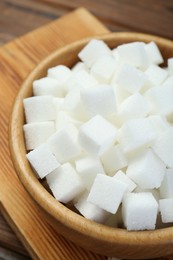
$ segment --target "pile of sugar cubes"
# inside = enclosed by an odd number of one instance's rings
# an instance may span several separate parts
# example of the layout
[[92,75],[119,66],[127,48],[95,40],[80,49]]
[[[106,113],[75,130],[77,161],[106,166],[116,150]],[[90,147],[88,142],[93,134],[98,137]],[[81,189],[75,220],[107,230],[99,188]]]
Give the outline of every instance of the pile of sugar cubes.
[[173,58],[168,59],[167,67],[163,68],[159,66],[164,61],[159,49],[155,43],[134,42],[120,45],[112,50],[101,40],[93,39],[78,53],[80,61],[71,68],[61,65],[48,69],[47,76],[33,82],[33,96],[25,99],[24,104],[26,123],[23,127],[24,131],[27,152],[26,156],[39,179],[45,178],[54,197],[59,201],[66,204],[72,203],[76,211],[88,219],[111,226],[125,228],[129,230],[150,230],[168,225],[173,221]]

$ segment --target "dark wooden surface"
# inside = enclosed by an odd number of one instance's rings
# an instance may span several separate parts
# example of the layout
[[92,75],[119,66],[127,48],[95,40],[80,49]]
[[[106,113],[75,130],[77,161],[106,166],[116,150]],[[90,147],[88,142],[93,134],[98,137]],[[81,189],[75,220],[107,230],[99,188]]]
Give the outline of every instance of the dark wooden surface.
[[[162,36],[173,40],[173,0],[95,0],[27,0],[0,0],[0,45],[4,44],[9,41],[17,37],[43,25],[73,10],[78,7],[82,6],[86,8],[108,27],[111,31],[138,31]],[[0,213],[0,259],[29,259],[29,255],[8,225]],[[164,259],[173,259],[173,257]]]
[[173,39],[173,0],[99,0],[34,0],[0,0],[0,43],[2,44],[16,37],[42,25],[80,6],[87,8],[90,11],[97,17],[110,29],[114,31],[124,31],[128,30],[133,31],[140,31],[159,35]]

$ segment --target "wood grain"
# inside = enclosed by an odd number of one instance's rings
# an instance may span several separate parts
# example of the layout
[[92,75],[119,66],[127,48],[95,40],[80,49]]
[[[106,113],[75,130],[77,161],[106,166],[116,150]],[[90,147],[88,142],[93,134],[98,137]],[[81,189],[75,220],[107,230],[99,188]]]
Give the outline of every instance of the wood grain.
[[[50,0],[49,4],[52,3],[55,7],[61,4],[63,7],[67,7],[75,8],[80,5],[82,5],[89,10],[95,15],[111,29],[114,31],[118,29],[116,28],[127,30],[146,32],[159,35],[168,37],[173,39],[172,29],[173,29],[172,17],[173,17],[173,0],[152,0],[154,1],[147,0],[143,1],[135,0],[123,0],[119,1],[111,0],[95,1],[89,0],[85,2],[81,0],[64,0],[62,5],[62,1],[58,0]],[[44,0],[44,2],[48,2],[47,0]]]
[[105,258],[86,251],[69,242],[59,235],[49,226],[33,203],[29,196],[20,183],[15,173],[11,161],[8,146],[8,123],[13,101],[22,81],[38,62],[54,50],[63,46],[68,43],[84,37],[94,35],[97,33],[108,33],[107,29],[84,9],[80,9],[66,16],[24,36],[0,48],[0,102],[0,159],[1,163],[0,174],[0,195],[1,207],[3,214],[22,241],[33,258],[46,259],[105,259]]
[[[5,220],[1,214],[0,216],[0,231],[1,229],[0,236],[0,252],[2,251],[2,247],[13,251],[16,252],[20,253],[22,255],[27,256],[28,254],[27,252],[21,243],[17,238],[14,232],[12,232],[10,227],[7,225]],[[0,254],[0,258],[2,257]]]
[[149,33],[162,36],[173,39],[173,0],[144,0],[146,1],[133,0],[90,0],[47,0],[0,0],[0,7],[1,12],[0,19],[0,44],[4,43],[16,37],[47,23],[47,22],[57,18],[78,7],[82,6],[86,8],[90,11],[112,31],[137,31]]
[[29,260],[30,258],[21,254],[18,254],[13,251],[5,249],[6,248],[0,247],[0,259],[3,260]]

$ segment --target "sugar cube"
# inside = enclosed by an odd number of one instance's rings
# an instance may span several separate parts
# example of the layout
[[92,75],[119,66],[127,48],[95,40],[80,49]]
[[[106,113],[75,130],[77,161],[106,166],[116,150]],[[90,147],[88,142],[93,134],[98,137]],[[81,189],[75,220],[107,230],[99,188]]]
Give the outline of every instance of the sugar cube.
[[74,90],[69,91],[64,100],[63,109],[64,110],[69,113],[73,115],[77,120],[86,121],[84,120],[88,119],[87,113],[85,108],[81,100],[80,90],[76,89]]
[[163,199],[159,200],[159,205],[161,216],[162,222],[165,223],[169,223],[173,222],[173,206],[172,208],[173,202],[173,198],[166,198],[168,199]]
[[23,127],[25,139],[26,148],[28,151],[34,149],[46,141],[55,131],[55,126],[54,122],[48,121],[46,122],[42,122],[26,124]]
[[101,156],[101,160],[103,164],[105,170],[108,175],[113,176],[117,170],[121,169],[127,166],[127,159],[121,148],[122,147],[118,144],[113,146],[108,150]]
[[80,70],[76,72],[73,72],[72,76],[69,79],[66,83],[65,88],[67,92],[72,91],[70,90],[75,90],[75,89],[79,90],[87,88],[89,88],[98,84],[97,80],[87,71],[83,69]]
[[47,144],[49,145],[50,149],[60,163],[64,163],[70,161],[74,159],[79,155],[80,155],[80,151],[81,151],[77,143],[76,141],[75,143],[74,137],[70,132],[65,129],[67,128],[62,128],[53,135],[47,140]]
[[49,186],[55,198],[60,201],[60,202],[67,203],[72,200],[84,190],[84,188],[81,180],[74,168],[70,163],[65,163],[58,168],[54,171],[47,175],[46,179]]
[[130,231],[131,230],[151,230],[155,229],[157,215],[158,209],[158,203],[150,192],[143,192],[139,193],[126,193],[123,199],[122,208],[122,214],[125,227]]
[[151,115],[153,116],[149,116],[148,119],[150,120],[150,124],[151,123],[154,130],[157,136],[159,137],[161,133],[162,133],[170,127],[170,125],[165,118],[165,117],[158,115]]
[[131,93],[127,91],[127,90],[123,88],[115,82],[112,82],[111,85],[115,94],[117,107],[119,111],[119,108],[122,102],[129,97],[130,97]]
[[86,156],[82,158],[75,161],[76,169],[76,170],[81,178],[83,182],[85,187],[86,187],[89,191],[91,187],[97,174],[105,174],[104,168],[103,167],[99,159],[100,158],[88,157],[90,156]]
[[119,132],[119,142],[120,142],[124,152],[127,153],[131,153],[143,148],[147,147],[152,144],[156,137],[156,134],[148,118],[138,118],[140,119],[135,119],[127,120],[120,129]]
[[36,97],[32,97],[26,98],[23,100],[26,120],[27,123],[37,122],[50,121],[55,120],[55,108],[53,102],[53,97],[51,96],[34,96]]
[[169,223],[173,222],[173,206],[172,208],[173,202],[173,198],[166,198],[168,199],[163,199],[159,200],[159,206],[161,214],[161,218],[163,223]]
[[119,170],[118,173],[117,171],[113,177],[118,180],[128,185],[127,186],[126,192],[131,192],[135,189],[137,185],[130,179],[128,175],[123,172],[124,171]]
[[118,46],[117,49],[118,54],[119,58],[123,64],[124,63],[129,64],[138,68],[142,69],[142,70],[147,68],[149,63],[149,59],[147,53],[145,49],[145,44],[142,42],[130,42],[132,43],[123,44]]
[[168,71],[170,76],[173,76],[173,57],[171,58],[169,58],[168,61]]
[[173,75],[169,76],[168,76],[164,82],[163,84],[164,86],[167,85],[173,85]]
[[60,166],[59,162],[57,160],[50,150],[47,144],[43,144],[41,145],[32,151],[27,154],[26,156],[29,161],[31,165],[34,169],[38,175],[41,179],[56,169]]
[[111,86],[107,85],[100,85],[93,87],[90,89],[85,89],[81,91],[81,99],[83,103],[85,108],[88,115],[93,116],[99,114],[105,116],[113,113],[116,112],[116,100],[114,92]]
[[64,98],[56,97],[53,98],[53,102],[55,109],[55,111],[56,117],[57,115],[62,108],[64,102]]
[[98,59],[92,66],[90,71],[92,75],[96,78],[98,82],[102,84],[105,83],[105,84],[110,82],[114,73],[118,66],[118,62],[113,57],[109,55],[105,55]]
[[79,134],[78,136],[79,142],[82,148],[89,153],[93,155],[100,155],[102,154],[113,145],[116,139],[117,129],[103,117],[99,115],[96,115],[88,121],[82,125],[79,129]]
[[91,203],[87,201],[88,195],[88,194],[86,191],[75,204],[76,205],[74,205],[81,214],[88,219],[92,220],[99,223],[104,223],[108,217],[109,215],[110,214],[106,211],[100,208],[92,203]]
[[149,112],[149,106],[148,102],[145,98],[144,96],[139,93],[136,93],[130,96],[122,102],[120,106],[119,105],[119,110],[118,114],[121,119],[122,120],[124,121],[130,119],[137,118],[141,118],[146,117]]
[[150,42],[145,45],[145,49],[149,58],[150,62],[155,64],[158,65],[162,63],[163,63],[163,58],[161,53],[158,47],[155,42],[152,41]]
[[152,147],[154,151],[158,156],[166,165],[168,167],[172,168],[173,166],[173,161],[172,157],[173,151],[173,129],[171,126],[169,129],[160,134],[159,138],[156,139],[152,146]]
[[70,124],[72,124],[77,128],[79,128],[81,126],[82,122],[78,120],[72,115],[65,111],[61,110],[57,115],[56,120],[56,129],[59,130],[62,128],[64,128]]
[[172,197],[173,199],[173,168],[169,168],[171,169],[166,169],[165,175],[163,180],[159,189],[160,193],[160,197],[163,199],[170,198]]
[[[139,186],[137,186],[134,191],[135,193],[148,192],[152,193],[152,194],[158,203],[159,203],[160,197],[159,189],[143,189]],[[159,208],[158,211],[159,213]]]
[[88,73],[88,69],[83,62],[80,61],[78,62],[73,66],[71,70],[73,71],[71,72],[76,72],[82,70],[86,70]]
[[90,68],[93,64],[95,62],[101,57],[104,55],[112,55],[110,48],[108,47],[104,41],[95,39],[92,39],[79,53],[78,55],[81,60],[86,64],[86,66]]
[[166,117],[171,120],[171,117],[173,117],[173,101],[172,103],[173,95],[173,85],[165,84],[163,85],[162,85],[155,87],[152,88],[146,92],[146,97],[152,104],[151,110],[151,114],[158,114]]
[[154,64],[151,64],[147,69],[145,72],[146,75],[152,84],[156,86],[162,84],[167,77],[168,76],[168,72],[162,68]]
[[109,212],[114,214],[116,213],[121,202],[124,194],[128,186],[124,183],[119,181],[112,177],[101,174],[98,174],[96,177],[92,187],[91,188],[87,201]]
[[166,165],[160,160],[160,158],[155,155],[151,149],[146,149],[137,155],[132,159],[129,162],[128,167],[126,172],[128,177],[132,179],[135,183],[139,185],[140,188],[145,189],[152,189],[160,187],[162,180],[163,180],[166,169]]
[[63,65],[59,65],[52,68],[49,68],[48,71],[48,77],[56,79],[60,84],[65,85],[65,84],[70,77],[72,73],[70,69],[67,67]]
[[146,80],[146,77],[144,73],[140,70],[136,68],[131,65],[127,64],[124,64],[119,71],[116,76],[116,83],[120,86],[126,90],[130,93],[132,93],[132,94],[140,91],[145,84]]
[[35,80],[33,83],[33,92],[34,96],[49,95],[51,95],[57,97],[63,97],[65,95],[65,91],[64,87],[58,80],[51,78],[47,77],[45,77],[38,80]]

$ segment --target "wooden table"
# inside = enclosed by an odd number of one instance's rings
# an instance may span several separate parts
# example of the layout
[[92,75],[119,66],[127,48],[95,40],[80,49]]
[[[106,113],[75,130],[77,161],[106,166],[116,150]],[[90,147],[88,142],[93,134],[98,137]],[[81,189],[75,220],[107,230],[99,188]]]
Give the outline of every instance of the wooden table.
[[[105,25],[112,31],[138,31],[162,36],[173,40],[173,0],[142,0],[144,1],[136,0],[90,0],[42,0],[0,0],[0,43],[1,45],[17,37],[43,25],[69,12],[78,7],[82,6],[86,8],[100,20]],[[0,213],[0,259],[29,259],[30,257],[28,253],[6,222]]]

